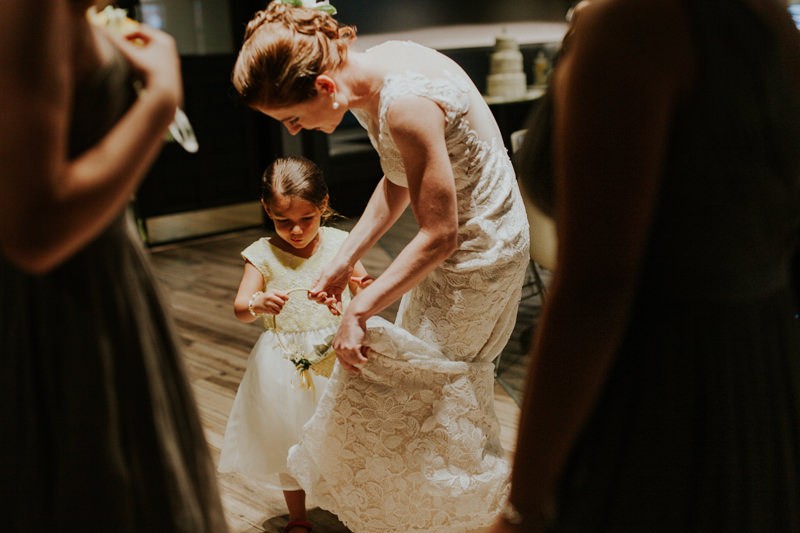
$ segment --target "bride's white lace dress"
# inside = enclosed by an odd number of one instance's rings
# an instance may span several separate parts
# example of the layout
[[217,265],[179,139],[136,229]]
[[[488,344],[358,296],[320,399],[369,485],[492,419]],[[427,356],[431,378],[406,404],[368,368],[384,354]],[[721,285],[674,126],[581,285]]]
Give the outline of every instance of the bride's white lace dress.
[[306,425],[301,442],[290,450],[288,466],[314,502],[336,514],[353,532],[459,532],[487,525],[497,514],[508,489],[509,466],[499,441],[499,426],[493,406],[493,362],[507,342],[513,329],[528,257],[528,225],[511,163],[495,131],[477,132],[466,118],[470,105],[470,86],[461,80],[462,72],[447,73],[434,80],[415,72],[388,75],[381,93],[380,117],[377,124],[370,123],[368,115],[357,114],[380,154],[386,178],[403,185],[407,184],[401,159],[383,118],[395,98],[411,94],[424,96],[438,103],[446,114],[446,139],[456,181],[460,229],[458,250],[402,299],[395,325],[375,316],[368,321],[367,343],[369,361],[355,377],[337,367],[313,417]]

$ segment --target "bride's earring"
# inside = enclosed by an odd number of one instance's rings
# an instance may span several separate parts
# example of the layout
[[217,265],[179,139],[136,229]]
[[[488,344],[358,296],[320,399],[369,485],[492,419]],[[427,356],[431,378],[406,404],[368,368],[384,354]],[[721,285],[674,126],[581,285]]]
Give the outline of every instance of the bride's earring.
[[340,107],[340,103],[335,99],[335,95],[333,92],[331,95],[332,101],[332,109],[334,110],[338,110]]

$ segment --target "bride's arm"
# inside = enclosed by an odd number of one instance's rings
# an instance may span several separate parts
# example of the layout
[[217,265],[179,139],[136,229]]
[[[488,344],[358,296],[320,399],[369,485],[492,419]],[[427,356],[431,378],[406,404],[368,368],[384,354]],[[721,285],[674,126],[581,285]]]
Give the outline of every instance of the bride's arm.
[[339,360],[348,371],[356,371],[356,367],[366,361],[362,353],[362,345],[367,319],[384,309],[414,287],[457,249],[458,214],[454,179],[445,143],[444,116],[440,108],[430,100],[416,97],[395,101],[389,111],[388,116],[392,137],[401,154],[408,181],[408,191],[410,202],[419,226],[419,231],[381,275],[371,284],[353,298],[345,311],[334,344]]
[[333,259],[321,274],[310,293],[312,298],[327,305],[338,313],[341,306],[341,294],[350,282],[354,267],[363,256],[397,220],[408,206],[408,194],[407,189],[394,184],[383,177],[374,191],[364,211]]
[[[126,41],[116,42],[143,81],[145,89],[131,108],[101,141],[72,161],[67,158],[67,137],[74,72],[64,66],[72,64],[64,49],[70,48],[56,39],[43,41],[42,45],[33,47],[36,53],[30,72],[13,72],[14,106],[4,100],[3,108],[12,111],[14,118],[3,132],[3,155],[6,171],[0,195],[4,199],[0,227],[0,245],[5,256],[23,269],[39,274],[53,268],[78,251],[105,228],[126,204],[163,144],[163,135],[181,98],[180,66],[174,42],[167,34],[143,27],[138,36],[146,42],[146,46],[136,46]],[[65,13],[66,0],[50,0],[52,10],[29,7],[25,0],[13,0],[17,15],[29,23],[13,37],[17,44],[32,43],[31,35],[61,35],[93,31],[82,12]],[[22,61],[11,52],[4,47],[3,61]],[[30,59],[29,46],[17,52]],[[2,10],[15,9],[4,1]]]
[[368,203],[358,221],[351,230],[345,242],[340,249],[338,256],[341,260],[349,265],[354,265],[401,216],[408,204],[408,194],[405,188],[394,184],[385,177],[383,177],[372,194]]
[[445,143],[444,115],[441,109],[429,99],[417,97],[400,99],[394,102],[389,110],[388,117],[392,137],[402,157],[408,183],[409,200],[419,227],[418,232],[381,275],[351,302],[350,307],[354,313],[368,317],[380,312],[417,284],[456,250],[457,244],[458,219],[454,178]]

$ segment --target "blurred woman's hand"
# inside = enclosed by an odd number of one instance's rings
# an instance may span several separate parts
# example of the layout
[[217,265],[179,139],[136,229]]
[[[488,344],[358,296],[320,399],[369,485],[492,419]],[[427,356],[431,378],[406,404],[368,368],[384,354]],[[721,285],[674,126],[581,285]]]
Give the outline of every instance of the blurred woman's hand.
[[183,97],[183,88],[181,74],[180,59],[174,38],[165,32],[140,24],[135,30],[119,35],[112,31],[104,30],[109,37],[118,47],[136,73],[137,77],[143,84],[142,89],[151,93],[155,93],[169,101],[172,111],[181,105]]

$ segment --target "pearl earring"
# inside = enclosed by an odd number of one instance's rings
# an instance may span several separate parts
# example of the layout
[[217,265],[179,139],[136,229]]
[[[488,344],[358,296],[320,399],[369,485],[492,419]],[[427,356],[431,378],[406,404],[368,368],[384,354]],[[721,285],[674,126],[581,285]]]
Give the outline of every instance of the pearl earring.
[[338,101],[334,100],[332,106],[332,107],[334,110],[338,110],[340,107],[340,105]]

